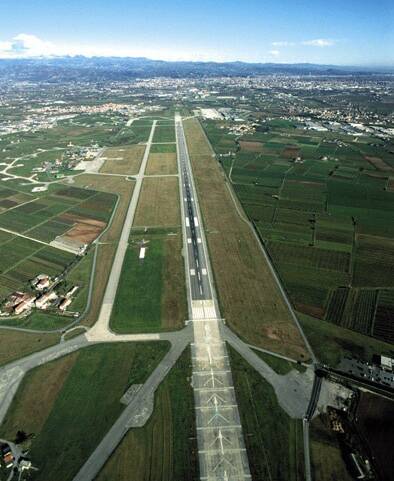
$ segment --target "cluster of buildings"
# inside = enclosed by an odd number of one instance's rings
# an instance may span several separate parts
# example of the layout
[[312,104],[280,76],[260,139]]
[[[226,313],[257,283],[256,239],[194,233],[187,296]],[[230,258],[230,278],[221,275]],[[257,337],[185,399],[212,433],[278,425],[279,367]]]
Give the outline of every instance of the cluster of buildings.
[[[19,473],[19,479],[21,479],[21,473],[33,469],[37,469],[32,466],[31,461],[26,458],[19,446],[13,443],[3,440],[0,443],[1,460],[1,464],[7,469],[13,469]],[[12,475],[7,479],[13,479]]]
[[5,300],[3,316],[12,314],[19,315],[30,312],[34,308],[41,310],[45,310],[51,307],[55,308],[61,312],[65,312],[72,301],[75,294],[79,286],[74,286],[63,295],[59,295],[54,288],[58,282],[58,277],[52,280],[47,274],[40,274],[33,279],[31,284],[33,292],[26,292],[18,291],[13,293]]
[[74,146],[73,144],[68,144],[69,148],[62,153],[61,157],[51,161],[45,161],[38,167],[34,167],[32,170],[33,173],[41,173],[45,172],[53,175],[56,177],[61,177],[65,174],[61,173],[66,170],[70,170],[75,169],[80,162],[84,160],[88,161],[94,159],[100,151],[100,147],[96,144],[89,147]]

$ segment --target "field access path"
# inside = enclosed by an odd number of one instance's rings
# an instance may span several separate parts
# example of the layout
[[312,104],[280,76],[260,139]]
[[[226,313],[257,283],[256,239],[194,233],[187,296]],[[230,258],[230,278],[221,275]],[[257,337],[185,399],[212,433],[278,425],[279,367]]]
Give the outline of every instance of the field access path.
[[190,322],[193,326],[194,340],[192,344],[193,384],[195,403],[198,449],[201,481],[242,481],[251,479],[249,466],[232,378],[230,365],[225,342],[222,337],[220,327],[221,320],[215,294],[205,237],[202,226],[202,221],[181,117],[176,114],[175,123],[180,181],[182,219],[186,276]]

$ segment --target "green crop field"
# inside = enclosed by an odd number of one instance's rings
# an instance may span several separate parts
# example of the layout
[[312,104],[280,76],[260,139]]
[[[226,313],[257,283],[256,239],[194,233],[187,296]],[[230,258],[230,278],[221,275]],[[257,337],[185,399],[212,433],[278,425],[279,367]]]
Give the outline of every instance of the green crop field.
[[[32,479],[36,481],[54,479],[61,481],[71,481],[81,466],[123,410],[124,406],[120,402],[120,398],[131,384],[144,382],[168,349],[168,343],[152,343],[124,344],[123,343],[88,347],[80,351],[35,369],[26,375],[13,403],[11,410],[0,429],[2,437],[13,440],[19,428],[28,433],[34,433],[29,454],[38,471],[32,473]],[[118,371],[114,377],[114,365]]]
[[256,131],[234,137],[229,131],[234,122],[208,120],[203,123],[205,131],[247,215],[254,225],[271,258],[274,265],[295,308],[303,313],[367,335],[388,340],[392,339],[392,331],[385,320],[385,308],[377,308],[377,293],[394,287],[394,192],[387,189],[394,159],[390,145],[375,137],[353,137],[347,134],[328,131],[307,131],[298,127],[297,123],[273,118],[256,127]]

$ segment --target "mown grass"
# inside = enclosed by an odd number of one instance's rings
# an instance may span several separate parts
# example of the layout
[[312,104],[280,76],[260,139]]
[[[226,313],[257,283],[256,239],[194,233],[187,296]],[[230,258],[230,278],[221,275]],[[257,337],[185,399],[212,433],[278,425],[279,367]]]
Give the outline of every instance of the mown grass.
[[150,153],[176,153],[176,145],[175,143],[173,144],[152,144],[151,146]]
[[0,332],[0,365],[3,365],[33,353],[44,349],[59,342],[60,338],[60,334],[40,334],[1,329]]
[[[39,481],[54,479],[61,481],[72,480],[76,473],[120,414],[124,407],[120,402],[121,397],[130,384],[144,382],[168,349],[168,343],[111,344],[89,347],[73,354],[74,360],[66,369],[53,369],[54,364],[70,363],[68,356],[36,369],[27,375],[17,395],[11,411],[1,429],[2,434],[12,438],[18,429],[35,429],[35,436],[31,443],[30,457],[39,470],[32,475],[32,479]],[[36,409],[43,417],[37,425],[31,423],[30,416]],[[46,389],[53,383],[54,396],[45,397]],[[46,376],[37,374],[41,369],[45,370]]]
[[153,142],[157,143],[164,142],[175,142],[175,129],[174,125],[168,126],[164,126],[159,124],[156,127],[153,139]]
[[277,374],[284,375],[288,374],[291,370],[296,370],[300,372],[305,372],[306,368],[304,365],[288,361],[258,350],[254,350],[255,353],[274,370]]
[[180,215],[179,194],[178,177],[164,177],[152,178],[146,177],[143,182],[136,213],[134,221],[134,226],[175,226],[180,225]]
[[152,416],[144,427],[130,430],[98,476],[97,481],[161,481],[197,481],[199,472],[193,394],[190,384],[191,370],[190,349],[187,348],[155,394],[155,408]]
[[142,239],[138,237],[132,237],[133,243],[129,247],[126,253],[116,298],[111,318],[111,327],[115,332],[124,333],[141,333],[175,329],[182,327],[187,314],[183,261],[181,255],[181,242],[179,234],[175,236],[160,235],[154,236],[145,235],[147,241],[145,259],[139,259],[140,243]]
[[243,432],[253,481],[269,479],[277,481],[299,481],[304,480],[302,432],[301,420],[292,419],[285,413],[278,403],[274,390],[271,385],[262,378],[236,351],[229,347],[229,351],[235,390],[243,428]]

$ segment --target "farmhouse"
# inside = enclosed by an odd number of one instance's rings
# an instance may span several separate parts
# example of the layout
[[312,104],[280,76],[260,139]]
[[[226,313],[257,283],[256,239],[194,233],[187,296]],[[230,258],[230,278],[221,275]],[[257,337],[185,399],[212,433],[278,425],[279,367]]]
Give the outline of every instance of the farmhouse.
[[30,294],[24,294],[23,297],[22,301],[15,305],[14,314],[18,315],[27,310],[32,306],[35,300],[35,296]]
[[61,302],[59,306],[59,308],[61,311],[65,311],[67,307],[71,304],[72,300],[71,298],[64,298]]
[[40,274],[32,281],[32,285],[38,290],[42,290],[50,286],[50,278],[48,275],[44,274]]
[[41,296],[36,300],[35,304],[38,309],[46,309],[51,300],[55,300],[58,297],[54,290],[46,293]]

